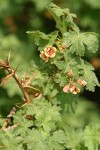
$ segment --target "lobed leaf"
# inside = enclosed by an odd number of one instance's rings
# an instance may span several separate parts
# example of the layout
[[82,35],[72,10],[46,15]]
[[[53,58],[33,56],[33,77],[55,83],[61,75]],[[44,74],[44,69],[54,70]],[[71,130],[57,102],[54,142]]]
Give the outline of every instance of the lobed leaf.
[[47,35],[45,33],[38,31],[28,31],[25,33],[32,34],[33,40],[35,44],[35,45],[39,46],[39,50],[42,50],[46,47],[44,46],[51,45],[52,46],[54,44],[58,34],[58,31],[55,31]]
[[100,125],[98,124],[91,124],[87,126],[86,127],[84,131],[84,138],[83,136],[85,145],[88,149],[89,150],[99,150],[100,142]]
[[97,78],[94,73],[94,71],[93,73],[94,69],[93,66],[85,61],[84,62],[81,58],[80,61],[81,59],[81,63],[82,64],[78,65],[79,69],[83,70],[83,77],[86,82],[87,82],[86,87],[87,90],[94,92],[95,88],[95,86],[100,86],[100,85]]
[[85,51],[87,50],[91,52],[91,53],[95,53],[98,49],[98,35],[94,33],[89,32],[85,33],[77,33],[73,31],[68,32],[64,33],[63,44],[64,45],[68,47],[69,47],[69,49],[72,54],[75,53],[77,54],[75,55],[84,56]]

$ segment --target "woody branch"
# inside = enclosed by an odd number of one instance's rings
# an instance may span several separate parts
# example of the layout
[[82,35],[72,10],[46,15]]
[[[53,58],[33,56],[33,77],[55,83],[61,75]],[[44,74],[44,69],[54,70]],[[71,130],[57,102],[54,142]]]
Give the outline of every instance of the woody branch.
[[[9,75],[8,73],[7,77],[4,78],[8,79],[12,76],[13,77],[20,88],[24,96],[24,100],[26,103],[30,103],[31,101],[30,97],[28,93],[24,88],[22,84],[20,79],[19,79],[17,74],[16,73],[17,68],[16,70],[12,69],[12,66],[11,68],[10,64],[8,60],[2,60],[4,61],[0,61],[0,69],[4,69],[8,71]],[[2,86],[2,83],[1,84]]]

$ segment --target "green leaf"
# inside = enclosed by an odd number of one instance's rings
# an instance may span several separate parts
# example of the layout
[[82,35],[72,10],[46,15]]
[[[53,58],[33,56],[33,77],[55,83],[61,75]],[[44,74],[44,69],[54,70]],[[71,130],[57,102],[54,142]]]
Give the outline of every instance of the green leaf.
[[93,71],[94,71],[94,70],[93,66],[89,63],[85,61],[85,63],[81,58],[80,61],[81,59],[81,63],[82,64],[78,65],[79,69],[83,70],[83,77],[86,82],[87,82],[86,89],[93,92],[95,91],[95,86],[100,86],[100,85],[96,76]]
[[48,143],[52,150],[54,149],[55,150],[65,150],[65,146],[64,146],[66,142],[66,138],[65,134],[63,130],[57,130],[59,131],[55,131],[51,137],[49,137],[49,139]]
[[88,149],[89,150],[99,150],[98,147],[99,145],[100,147],[100,124],[91,124],[87,126],[86,127],[84,131],[84,138],[83,136],[85,145]]
[[[35,100],[33,103],[35,104],[33,105],[31,104],[25,107],[28,109],[26,109],[26,113],[29,115],[34,115],[35,119],[34,124],[37,128],[42,130],[46,132],[49,132],[55,129],[56,129],[57,123],[57,122],[61,120],[61,116],[60,112],[61,108],[59,106],[53,105],[52,107],[52,104],[44,99],[43,98],[38,101]],[[29,123],[28,125],[28,120],[26,124],[25,126],[31,125]],[[25,123],[24,119],[23,121],[23,125]]]
[[48,8],[50,10],[57,16],[59,17],[65,14],[69,13],[69,9],[67,8],[62,9],[58,6],[52,3],[51,3]]
[[47,35],[45,33],[38,31],[28,31],[25,33],[32,34],[33,40],[36,45],[39,46],[39,50],[42,50],[46,47],[44,46],[51,45],[52,46],[54,44],[58,34],[58,31],[55,31]]
[[77,17],[76,16],[75,14],[70,13],[69,9],[67,8],[62,9],[58,6],[52,3],[52,4],[49,5],[48,9],[54,18],[54,19],[56,22],[56,27],[60,30],[62,34],[67,31],[67,28],[71,28],[77,32],[79,32],[79,29],[73,21],[73,18]]
[[55,32],[51,32],[49,35],[48,33],[49,41],[49,45],[54,45],[55,44],[55,40],[56,40],[58,35],[58,31],[53,31]]
[[33,40],[37,46],[41,46],[39,48],[40,51],[41,48],[45,48],[43,47],[48,44],[49,40],[48,36],[44,33],[39,31],[28,31],[25,33],[32,34]]
[[39,130],[33,129],[29,131],[28,130],[28,134],[25,138],[24,143],[27,143],[27,150],[51,150],[49,146],[47,144],[41,133],[42,132],[37,131]]
[[68,80],[64,73],[60,72],[59,72],[55,74],[54,82],[55,80],[55,82],[60,84],[61,87],[64,87],[65,85],[68,81]]
[[57,122],[60,121],[61,118],[59,117],[61,117],[59,112],[60,110],[60,108],[55,105],[53,106],[52,107],[50,103],[48,103],[47,106],[42,107],[40,111],[36,113],[35,117],[36,119],[35,123],[38,128],[44,127],[43,128],[43,130],[47,132],[54,130],[56,127]]
[[[75,112],[77,101],[78,97],[79,99],[78,95],[74,95],[70,93],[65,93],[61,91],[59,91],[59,93],[58,97],[57,97],[60,104],[61,110],[61,114],[67,115],[66,114],[68,113],[69,114],[73,112],[74,114]],[[65,121],[64,119],[63,121]]]
[[81,129],[79,129],[75,130],[75,129],[66,125],[64,127],[66,138],[66,148],[74,150],[78,150],[79,149],[80,150],[81,143],[82,141],[83,133]]
[[77,33],[73,31],[69,31],[71,32],[67,32],[64,34],[63,45],[64,45],[68,47],[69,47],[70,51],[72,54],[75,53],[77,54],[75,55],[84,56],[85,49],[86,50],[87,50],[91,52],[91,53],[95,53],[98,49],[98,35],[94,33],[90,32],[84,33]]
[[[24,129],[22,130],[25,131],[30,127],[33,126],[33,121],[31,120],[26,119],[25,117],[26,115],[25,110],[23,111],[21,110],[17,112],[14,116],[14,121],[15,123],[19,123],[19,126]],[[23,116],[24,113],[25,116]]]
[[90,32],[85,32],[87,33],[82,33],[82,39],[83,43],[87,46],[87,50],[91,52],[91,53],[95,53],[98,49],[98,42],[99,44],[98,38],[98,34]]
[[7,132],[2,131],[0,134],[0,149],[3,150],[12,150],[10,149],[15,150],[24,150],[22,145],[23,137],[22,137],[17,134],[15,134],[13,130],[9,130],[11,131],[5,131]]

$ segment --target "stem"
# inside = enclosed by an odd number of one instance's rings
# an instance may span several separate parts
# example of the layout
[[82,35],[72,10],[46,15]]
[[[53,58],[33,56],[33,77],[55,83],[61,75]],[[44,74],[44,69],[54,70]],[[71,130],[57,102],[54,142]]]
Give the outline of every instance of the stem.
[[63,32],[64,34],[67,30],[66,20],[65,16],[62,16],[63,23],[62,21],[63,25]]
[[25,91],[16,73],[15,72],[17,71],[13,70],[10,66],[8,68],[7,66],[7,71],[8,71],[10,75],[11,73],[13,77],[20,88],[24,96],[24,98],[27,103],[31,103],[30,97],[28,93],[26,92],[28,91]]

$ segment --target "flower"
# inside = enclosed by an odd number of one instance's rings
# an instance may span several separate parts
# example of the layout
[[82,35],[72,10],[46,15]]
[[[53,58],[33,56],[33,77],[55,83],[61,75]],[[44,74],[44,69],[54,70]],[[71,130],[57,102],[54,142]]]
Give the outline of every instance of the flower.
[[80,89],[74,85],[70,88],[70,92],[74,94],[80,93]]
[[55,57],[56,53],[56,48],[51,46],[47,46],[44,50],[44,54],[48,57],[52,58]]
[[63,88],[63,92],[68,93],[69,93],[70,89],[70,85],[68,84]]
[[82,86],[86,86],[87,82],[85,80],[79,79],[78,78],[77,83]]
[[48,62],[49,58],[47,57],[43,51],[42,51],[40,55],[41,58],[47,62]]
[[70,84],[68,84],[63,88],[63,92],[67,93],[72,92],[70,93],[75,94],[80,93],[80,89],[74,85]]
[[40,57],[47,62],[48,62],[49,58],[51,58],[55,57],[56,53],[56,48],[51,46],[47,46],[44,50],[45,51],[41,51]]

